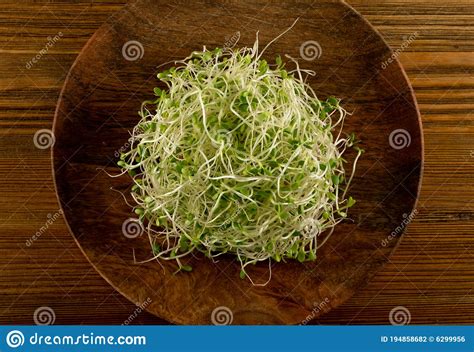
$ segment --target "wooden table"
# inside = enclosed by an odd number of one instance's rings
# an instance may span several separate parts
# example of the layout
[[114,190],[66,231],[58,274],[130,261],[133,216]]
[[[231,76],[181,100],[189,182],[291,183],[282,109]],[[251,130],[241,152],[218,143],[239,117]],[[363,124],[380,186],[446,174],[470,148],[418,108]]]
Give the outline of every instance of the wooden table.
[[[398,306],[406,307],[410,312],[412,324],[474,324],[474,72],[474,0],[463,0],[450,3],[431,0],[381,0],[377,1],[349,0],[350,4],[367,18],[381,33],[394,50],[400,49],[399,57],[415,89],[423,120],[425,143],[425,168],[421,196],[416,216],[391,260],[364,289],[351,299],[319,320],[320,324],[389,324],[389,311]],[[106,283],[94,270],[80,252],[61,217],[57,218],[58,205],[51,175],[50,151],[36,148],[32,138],[38,130],[51,127],[57,98],[68,69],[87,40],[106,18],[122,7],[123,1],[79,1],[58,3],[41,1],[19,3],[2,1],[0,11],[0,210],[0,324],[34,324],[34,311],[43,306],[53,308],[56,324],[121,324],[136,312],[131,324],[160,324],[165,322],[145,312],[141,312]]]

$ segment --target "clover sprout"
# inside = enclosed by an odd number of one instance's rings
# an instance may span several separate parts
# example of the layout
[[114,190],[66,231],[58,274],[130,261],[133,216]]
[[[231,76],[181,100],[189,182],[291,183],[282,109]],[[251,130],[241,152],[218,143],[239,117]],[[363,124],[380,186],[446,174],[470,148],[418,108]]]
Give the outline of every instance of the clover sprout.
[[[140,113],[141,119],[131,133],[130,148],[122,153],[118,165],[132,176],[133,182],[131,193],[136,204],[134,211],[146,226],[153,254],[151,259],[176,260],[180,270],[191,271],[191,267],[182,263],[182,258],[199,251],[213,260],[226,253],[235,256],[242,266],[241,277],[248,277],[247,266],[259,262],[273,260],[277,262],[295,259],[301,262],[317,260],[317,250],[329,236],[337,224],[347,217],[347,211],[356,201],[346,195],[361,150],[355,146],[355,135],[343,135],[342,126],[347,114],[337,98],[318,99],[314,91],[305,81],[305,75],[315,75],[312,71],[300,69],[297,61],[288,57],[287,63],[278,55],[274,62],[267,62],[258,51],[258,38],[252,48],[206,50],[196,52],[157,75],[167,89],[154,88],[155,98],[143,103]],[[356,147],[357,153],[348,178],[345,171],[343,155],[348,147]],[[296,66],[291,70],[287,69],[286,64]]]

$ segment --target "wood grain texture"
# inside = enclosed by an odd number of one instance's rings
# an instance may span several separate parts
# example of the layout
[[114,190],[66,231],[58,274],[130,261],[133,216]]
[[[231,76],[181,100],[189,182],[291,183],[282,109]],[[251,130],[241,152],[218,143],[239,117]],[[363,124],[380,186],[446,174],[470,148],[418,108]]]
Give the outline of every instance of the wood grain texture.
[[[472,1],[457,1],[455,6],[434,1],[361,1],[348,1],[377,28],[394,50],[402,46],[407,37],[416,31],[420,34],[399,56],[415,89],[423,118],[425,145],[425,170],[418,213],[388,265],[374,277],[368,286],[343,305],[320,318],[317,322],[323,324],[360,324],[387,323],[390,310],[396,306],[405,306],[411,311],[411,323],[465,324],[474,322],[474,260],[472,252],[474,241],[474,161],[473,116],[474,58],[472,51],[474,44],[474,5]],[[110,16],[122,6],[122,2],[46,2],[2,3],[0,10],[0,171],[1,184],[0,213],[0,323],[33,323],[33,313],[40,306],[51,306],[56,314],[56,323],[107,323],[122,324],[137,308],[123,298],[96,273],[78,249],[61,218],[45,229],[31,246],[25,244],[58,210],[51,175],[49,151],[35,148],[32,137],[39,128],[51,128],[55,105],[66,73],[78,53],[92,33]],[[60,31],[65,35],[28,70],[25,65]],[[148,313],[139,313],[132,323],[164,323]]]

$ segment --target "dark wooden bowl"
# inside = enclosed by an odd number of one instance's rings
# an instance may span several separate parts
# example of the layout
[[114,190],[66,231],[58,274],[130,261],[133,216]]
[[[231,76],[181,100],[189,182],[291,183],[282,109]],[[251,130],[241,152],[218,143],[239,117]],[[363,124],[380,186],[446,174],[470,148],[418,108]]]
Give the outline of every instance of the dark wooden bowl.
[[[384,41],[364,19],[346,4],[336,1],[289,1],[269,3],[261,1],[152,1],[142,0],[128,5],[97,30],[79,55],[66,80],[57,107],[54,128],[56,139],[53,151],[53,164],[57,193],[71,231],[85,255],[106,280],[135,304],[147,302],[147,310],[173,323],[188,324],[210,324],[216,307],[226,307],[231,311],[233,324],[298,324],[341,304],[367,283],[386,261],[399,240],[405,219],[414,209],[419,191],[423,151],[420,118],[413,91],[401,66]],[[308,80],[321,98],[333,95],[342,98],[346,109],[353,112],[345,127],[346,132],[354,131],[363,142],[366,152],[360,162],[351,193],[359,201],[350,213],[352,219],[337,226],[335,233],[320,251],[317,262],[301,264],[297,262],[273,264],[271,281],[266,287],[255,287],[239,277],[239,265],[231,256],[214,263],[203,257],[192,258],[193,273],[173,275],[174,265],[165,264],[163,269],[157,262],[135,265],[133,255],[140,259],[148,258],[150,251],[146,235],[131,239],[122,234],[124,220],[134,216],[117,190],[127,193],[130,186],[129,177],[110,178],[103,170],[118,174],[116,152],[126,144],[131,129],[139,120],[137,113],[142,101],[151,97],[158,65],[184,57],[195,50],[232,45],[239,36],[239,47],[253,44],[257,30],[262,47],[292,24],[296,17],[300,18],[294,28],[270,47],[264,57],[272,60],[276,54],[287,54],[298,59],[302,68],[312,69],[318,74]],[[262,264],[252,268],[251,275],[259,281],[266,280],[268,265]]]

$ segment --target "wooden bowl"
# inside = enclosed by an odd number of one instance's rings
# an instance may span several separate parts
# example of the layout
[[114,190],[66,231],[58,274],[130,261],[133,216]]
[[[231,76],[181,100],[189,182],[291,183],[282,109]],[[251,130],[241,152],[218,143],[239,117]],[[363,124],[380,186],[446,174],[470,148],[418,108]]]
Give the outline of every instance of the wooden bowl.
[[[396,57],[376,31],[348,5],[337,1],[287,1],[276,3],[253,1],[158,1],[145,0],[132,3],[110,18],[89,40],[69,72],[58,103],[54,126],[53,166],[58,197],[71,231],[85,255],[106,280],[131,301],[145,304],[148,311],[172,323],[187,324],[231,323],[236,324],[293,324],[304,323],[341,304],[367,283],[386,261],[398,242],[406,222],[416,203],[422,170],[422,139],[420,118],[412,88]],[[128,177],[111,178],[104,172],[119,173],[116,165],[118,151],[127,147],[129,132],[139,119],[137,112],[142,101],[152,97],[152,90],[157,84],[157,66],[186,56],[195,50],[235,45],[248,46],[253,44],[257,30],[262,47],[300,17],[294,28],[268,48],[263,58],[271,60],[278,54],[288,54],[299,61],[302,68],[314,70],[317,74],[308,81],[322,99],[331,95],[341,98],[345,108],[353,113],[345,125],[345,131],[356,133],[366,151],[358,167],[351,193],[359,202],[350,212],[351,221],[341,223],[324,247],[320,249],[316,263],[295,262],[272,264],[272,281],[266,287],[256,287],[239,277],[240,266],[233,257],[226,257],[215,263],[203,257],[192,258],[193,272],[174,275],[174,264],[134,264],[134,258],[145,259],[151,255],[146,234],[131,239],[123,234],[124,220],[135,217],[117,190],[127,194],[131,183]],[[266,281],[268,264],[252,267],[251,275],[258,282]]]

